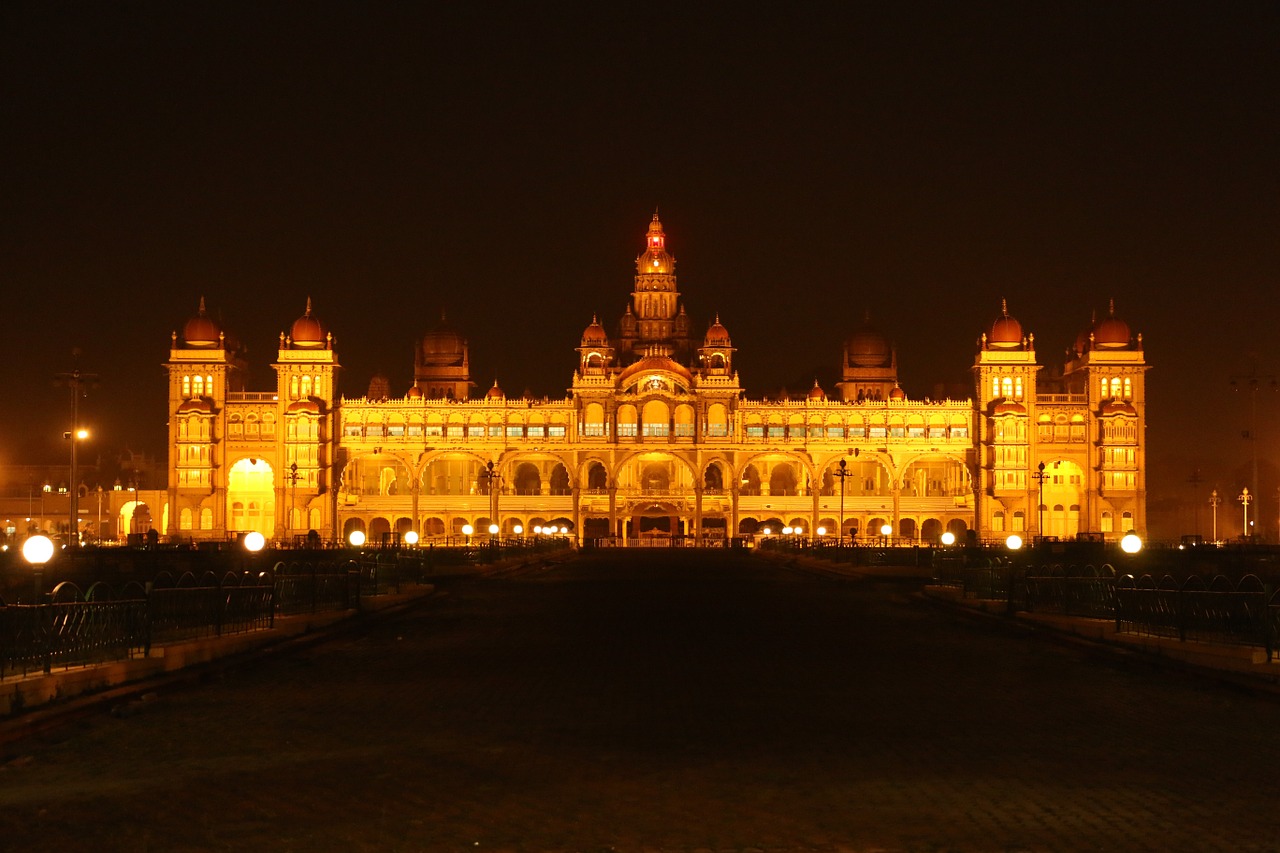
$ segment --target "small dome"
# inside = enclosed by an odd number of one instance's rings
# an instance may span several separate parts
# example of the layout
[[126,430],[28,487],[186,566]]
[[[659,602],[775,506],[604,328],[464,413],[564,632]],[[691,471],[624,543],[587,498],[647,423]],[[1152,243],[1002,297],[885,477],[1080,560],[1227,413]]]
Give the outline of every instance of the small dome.
[[440,323],[433,329],[423,336],[420,346],[421,358],[424,365],[444,366],[457,364],[462,361],[466,353],[466,339],[448,325],[443,314]]
[[1094,324],[1092,331],[1094,348],[1103,349],[1116,349],[1129,347],[1131,340],[1131,333],[1129,325],[1115,316],[1114,301],[1111,301],[1109,316]]
[[814,385],[813,386],[808,393],[808,400],[824,400],[828,397],[815,379]]
[[296,401],[289,406],[286,411],[287,414],[302,414],[321,415],[321,408],[318,402],[313,399],[304,399]]
[[299,348],[316,348],[325,346],[327,331],[319,320],[312,315],[311,298],[308,296],[305,313],[293,323],[289,335],[292,345]]
[[892,362],[892,348],[887,337],[872,325],[869,313],[864,318],[862,326],[845,341],[846,360],[850,365],[858,367],[886,367]]
[[609,343],[607,334],[595,315],[591,323],[587,326],[583,333],[581,341],[581,346],[608,346]]
[[418,386],[414,385],[407,390],[406,397],[409,399],[420,399],[424,396],[422,391]]
[[186,346],[190,348],[216,348],[222,343],[222,331],[219,325],[207,315],[204,297],[201,297],[197,315],[188,320],[183,327],[182,338]]
[[731,347],[731,340],[728,331],[720,322],[719,316],[717,315],[714,322],[707,330],[704,340],[704,347]]
[[486,398],[491,399],[505,399],[505,394],[500,388],[496,379],[493,385],[486,393]]
[[1023,341],[1023,334],[1021,325],[1017,319],[1012,317],[1008,314],[1006,301],[1002,299],[1002,315],[995,320],[988,335],[988,347],[995,349],[1013,349],[1021,346]]
[[890,392],[889,395],[889,400],[901,401],[906,400],[906,396],[905,391],[896,385]]

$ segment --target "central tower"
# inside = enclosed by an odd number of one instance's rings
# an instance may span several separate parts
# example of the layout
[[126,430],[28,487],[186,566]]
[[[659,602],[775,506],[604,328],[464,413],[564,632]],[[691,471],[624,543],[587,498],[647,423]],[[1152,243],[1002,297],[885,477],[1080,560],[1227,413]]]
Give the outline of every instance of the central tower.
[[625,363],[650,355],[674,357],[688,365],[692,349],[689,337],[689,320],[680,303],[675,272],[675,259],[666,250],[666,234],[656,211],[648,227],[645,250],[637,259],[632,301],[620,323],[619,347]]

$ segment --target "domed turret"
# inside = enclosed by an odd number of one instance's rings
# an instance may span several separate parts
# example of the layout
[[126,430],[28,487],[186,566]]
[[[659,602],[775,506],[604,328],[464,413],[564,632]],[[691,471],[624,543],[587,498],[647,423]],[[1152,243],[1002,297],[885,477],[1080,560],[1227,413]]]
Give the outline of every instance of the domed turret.
[[995,320],[987,337],[987,345],[993,349],[1010,349],[1021,347],[1023,340],[1023,334],[1020,322],[1008,314],[1006,300],[1002,300],[1002,312],[1000,317]]
[[845,346],[846,360],[849,365],[860,367],[884,367],[892,362],[892,347],[886,336],[873,326],[868,313],[864,318],[863,325],[846,340]]
[[424,397],[422,390],[415,385],[409,388],[406,394],[406,399],[419,400]]
[[906,395],[904,390],[900,386],[896,385],[890,392],[889,399],[893,401],[901,401],[906,400]]
[[1099,349],[1116,349],[1128,347],[1131,343],[1131,330],[1127,323],[1115,316],[1114,299],[1110,303],[1109,316],[1094,324],[1092,331],[1093,346]]
[[442,366],[458,364],[465,358],[467,344],[466,339],[458,332],[448,325],[446,318],[442,315],[440,323],[433,329],[424,335],[420,343],[421,364],[429,366]]
[[812,401],[819,401],[826,400],[827,396],[824,390],[820,386],[816,379],[813,386],[808,393],[808,399]]
[[202,295],[199,304],[198,313],[184,324],[182,334],[182,339],[187,348],[215,348],[221,346],[223,339],[222,327],[207,315],[205,300]]
[[587,326],[583,333],[581,341],[582,346],[586,347],[593,346],[607,346],[609,342],[608,337],[603,327],[599,322],[597,316],[593,315],[593,319],[590,325]]
[[486,398],[491,399],[505,399],[505,394],[499,386],[496,378],[493,385],[486,393]]
[[292,325],[289,336],[292,346],[300,348],[319,348],[325,346],[327,335],[327,331],[321,322],[312,315],[312,309],[311,298],[308,296],[304,315],[298,318]]
[[719,316],[717,314],[714,321],[708,329],[704,338],[704,347],[727,347],[731,346],[731,339],[726,327],[721,324]]

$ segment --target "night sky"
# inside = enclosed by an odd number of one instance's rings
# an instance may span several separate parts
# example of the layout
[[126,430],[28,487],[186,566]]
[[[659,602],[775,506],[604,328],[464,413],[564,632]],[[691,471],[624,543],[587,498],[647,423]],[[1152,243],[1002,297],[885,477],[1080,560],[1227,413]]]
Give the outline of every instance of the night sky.
[[660,211],[689,313],[701,328],[718,312],[738,348],[738,369],[751,396],[803,389],[837,369],[842,341],[868,311],[897,344],[903,386],[911,397],[930,396],[938,383],[968,383],[977,339],[1005,299],[1051,365],[1109,300],[1146,342],[1152,502],[1180,492],[1192,470],[1228,489],[1247,482],[1249,394],[1232,393],[1231,377],[1258,372],[1259,453],[1269,466],[1280,431],[1280,398],[1267,384],[1280,367],[1277,336],[1280,214],[1280,4],[1266,3],[629,4],[625,12],[565,4],[37,2],[0,6],[0,274],[3,284],[0,462],[55,461],[64,457],[70,398],[51,381],[81,348],[80,367],[102,377],[83,407],[99,453],[123,447],[164,454],[165,371],[170,339],[200,300],[248,345],[255,390],[270,390],[277,337],[303,311],[307,297],[336,336],[346,395],[361,396],[380,369],[400,395],[411,383],[413,344],[442,314],[469,337],[476,383],[561,398],[570,383],[578,338],[596,312],[610,329],[626,305],[649,216]]

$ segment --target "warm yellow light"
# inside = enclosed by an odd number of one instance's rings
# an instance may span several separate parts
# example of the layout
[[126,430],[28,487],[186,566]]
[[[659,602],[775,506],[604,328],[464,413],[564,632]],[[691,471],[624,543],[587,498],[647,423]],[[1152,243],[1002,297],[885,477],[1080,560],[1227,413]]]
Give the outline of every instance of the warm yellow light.
[[771,529],[768,527],[764,527],[762,531],[763,535],[767,536],[771,534]]
[[825,536],[827,531],[825,527],[818,527],[816,532],[819,537]]
[[77,439],[82,440],[89,438],[89,430],[82,428],[76,432]]
[[797,526],[793,529],[793,533],[798,536],[804,534],[804,530],[801,526]]
[[355,547],[360,547],[365,543],[366,537],[363,531],[359,530],[354,530],[349,535],[348,540],[351,545]]
[[568,531],[566,526],[561,526],[559,532],[563,535],[567,535]]
[[499,526],[495,523],[491,523],[488,528],[489,535],[497,535],[500,530]]
[[244,536],[243,543],[245,549],[251,552],[259,552],[265,545],[265,538],[262,533],[255,531],[251,531]]
[[405,533],[403,538],[405,543],[409,545],[414,545],[418,543],[419,537],[415,531],[411,530]]
[[518,536],[523,534],[524,530],[521,524],[517,524],[513,526],[513,534]]
[[54,546],[52,540],[42,535],[37,535],[27,538],[22,547],[23,558],[33,565],[42,567],[51,558],[54,552]]
[[789,526],[784,526],[782,529],[782,535],[792,535],[793,531],[793,528]]
[[950,531],[945,531],[941,537],[941,544],[945,546],[950,546],[954,544],[956,540],[955,534]]
[[464,535],[469,537],[474,534],[474,529],[472,525],[468,524],[464,524],[461,531]]
[[1006,540],[1006,546],[1011,550],[1015,551],[1021,549],[1023,542],[1022,538],[1016,534],[1011,534]]
[[1120,544],[1123,551],[1128,554],[1134,554],[1142,550],[1143,544],[1141,539],[1135,532],[1131,531],[1123,537]]
[[893,531],[892,524],[886,523],[880,527],[880,533],[885,537],[892,535]]
[[533,532],[538,535],[543,534],[543,527],[540,525],[534,525]]

